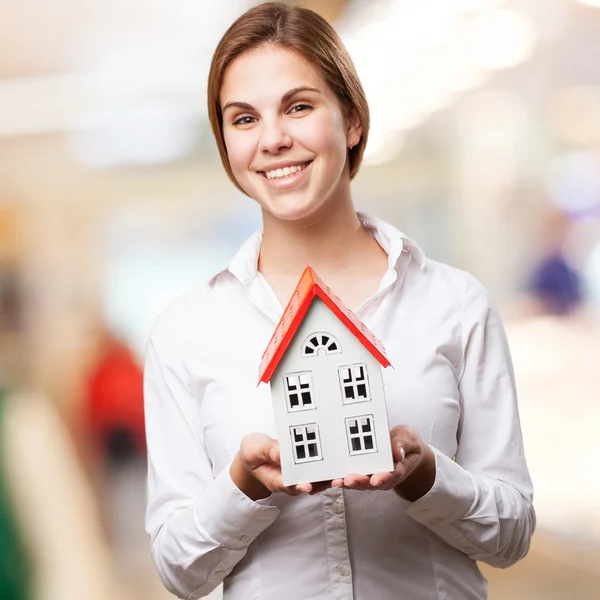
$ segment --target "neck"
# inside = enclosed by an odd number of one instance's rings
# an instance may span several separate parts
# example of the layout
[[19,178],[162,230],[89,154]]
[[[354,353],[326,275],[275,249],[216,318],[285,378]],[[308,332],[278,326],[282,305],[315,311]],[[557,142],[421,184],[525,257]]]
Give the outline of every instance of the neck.
[[264,229],[258,268],[261,272],[278,273],[284,276],[298,277],[308,264],[324,276],[337,271],[356,260],[374,241],[362,228],[351,199],[329,208],[328,212],[302,222],[277,220],[263,210]]

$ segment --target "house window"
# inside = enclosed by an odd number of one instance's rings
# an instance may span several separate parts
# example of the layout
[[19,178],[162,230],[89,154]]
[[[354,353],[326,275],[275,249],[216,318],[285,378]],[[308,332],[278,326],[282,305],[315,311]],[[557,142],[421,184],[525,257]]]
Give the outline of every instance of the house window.
[[341,353],[341,347],[339,342],[335,337],[328,333],[323,332],[319,332],[310,335],[305,341],[303,345],[302,354],[303,357],[317,356],[322,350],[326,354]]
[[310,371],[286,375],[284,378],[288,412],[317,408],[314,401],[312,385],[312,376]]
[[363,416],[346,418],[346,428],[350,455],[353,455],[377,452],[373,419],[373,415],[365,415]]
[[363,363],[361,364],[349,365],[338,368],[339,377],[342,393],[342,399],[345,404],[371,400],[367,371],[367,365]]
[[293,449],[294,459],[295,463],[301,463],[322,460],[321,448],[318,427],[316,423],[309,424],[290,427],[290,432]]

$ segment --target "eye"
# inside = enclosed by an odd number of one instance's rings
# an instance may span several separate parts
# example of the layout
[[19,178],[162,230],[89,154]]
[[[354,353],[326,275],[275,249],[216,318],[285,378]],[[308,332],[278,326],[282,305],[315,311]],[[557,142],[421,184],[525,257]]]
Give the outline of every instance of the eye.
[[306,112],[313,108],[311,105],[304,103],[301,103],[294,105],[290,110],[291,113],[295,113]]
[[256,119],[255,117],[247,116],[248,115],[240,117],[239,118],[233,121],[233,125],[248,125],[253,123],[257,120]]

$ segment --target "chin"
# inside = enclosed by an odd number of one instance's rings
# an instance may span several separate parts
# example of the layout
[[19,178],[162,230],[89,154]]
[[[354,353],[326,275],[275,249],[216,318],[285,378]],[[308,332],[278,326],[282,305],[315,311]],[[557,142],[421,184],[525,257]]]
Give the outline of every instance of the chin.
[[314,216],[318,210],[318,207],[313,203],[304,202],[304,203],[285,207],[279,206],[265,206],[265,210],[273,217],[279,220],[291,222],[294,221],[302,221],[310,218]]
[[284,194],[266,197],[262,194],[252,194],[251,197],[261,206],[262,210],[276,219],[284,221],[297,221],[302,220],[311,216],[317,211],[319,207],[313,198],[307,198],[306,192],[299,194]]

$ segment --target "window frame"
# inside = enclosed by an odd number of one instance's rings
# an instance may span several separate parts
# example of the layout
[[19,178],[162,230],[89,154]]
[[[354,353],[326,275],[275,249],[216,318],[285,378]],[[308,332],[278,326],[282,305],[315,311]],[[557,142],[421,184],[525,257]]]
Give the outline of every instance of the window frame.
[[[346,431],[348,444],[348,449],[351,456],[374,453],[378,452],[374,423],[374,417],[372,413],[367,415],[358,415],[345,418]],[[366,448],[366,438],[371,437],[372,448]],[[351,431],[352,425],[352,421],[356,423],[358,431],[354,433]],[[366,419],[368,421],[370,430],[366,431],[363,428],[367,425],[361,422]],[[360,448],[357,449],[353,447],[353,440],[359,440],[359,444]]]
[[[295,464],[301,464],[323,460],[322,449],[320,439],[319,427],[316,422],[308,423],[289,426],[290,436],[292,448],[292,454]],[[317,454],[310,457],[310,450],[309,446],[315,444]],[[299,458],[297,450],[301,446],[304,450],[304,458]],[[296,440],[297,430],[302,430],[302,440]],[[313,433],[308,431],[309,427],[314,429],[314,439],[308,437],[309,433]]]
[[[354,363],[349,365],[343,365],[338,367],[338,376],[340,385],[343,404],[353,404],[363,402],[368,402],[372,400],[368,371],[367,367],[367,363]],[[357,381],[354,371],[355,368],[363,369],[363,379]],[[359,393],[359,387],[363,385],[365,386],[366,397],[360,396]],[[351,388],[354,394],[354,398],[348,398],[346,394],[346,388]],[[351,381],[349,382],[345,380],[345,375],[344,371],[349,371],[351,376]]]
[[[297,412],[307,410],[312,410],[317,409],[313,386],[312,371],[299,371],[301,372],[286,373],[283,377],[283,386],[286,402],[286,407],[288,412]],[[298,382],[297,388],[293,390],[289,389],[289,378],[296,377]],[[306,376],[309,378],[308,387],[303,390],[300,378]],[[299,403],[298,406],[292,406],[291,395],[297,395]],[[310,395],[310,403],[304,403],[303,394],[307,391]]]

